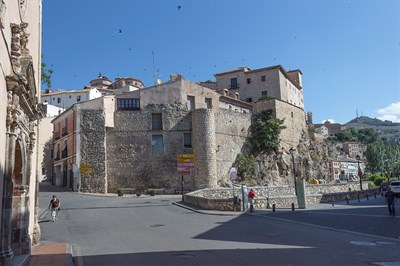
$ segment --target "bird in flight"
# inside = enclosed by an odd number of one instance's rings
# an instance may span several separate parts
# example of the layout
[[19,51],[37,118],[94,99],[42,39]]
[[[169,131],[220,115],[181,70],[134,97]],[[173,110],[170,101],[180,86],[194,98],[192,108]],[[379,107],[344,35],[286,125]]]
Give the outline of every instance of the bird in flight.
[[119,33],[122,33],[122,31],[123,30],[119,29]]
[[177,5],[177,7],[178,12],[181,8],[180,4],[178,7]]

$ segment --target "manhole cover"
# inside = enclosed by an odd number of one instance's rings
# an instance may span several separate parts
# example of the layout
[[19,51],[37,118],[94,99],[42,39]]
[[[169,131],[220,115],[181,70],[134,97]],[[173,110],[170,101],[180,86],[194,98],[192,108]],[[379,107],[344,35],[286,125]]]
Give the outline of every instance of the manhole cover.
[[371,242],[363,241],[351,241],[350,243],[354,245],[367,246],[375,246],[376,244]]
[[154,225],[150,225],[150,227],[159,227],[164,226],[166,225],[160,224],[152,224]]
[[187,253],[183,253],[181,254],[177,254],[171,255],[174,257],[178,259],[192,259],[196,257],[196,255],[194,254]]
[[395,245],[396,243],[395,242],[385,241],[378,241],[375,243],[383,245]]

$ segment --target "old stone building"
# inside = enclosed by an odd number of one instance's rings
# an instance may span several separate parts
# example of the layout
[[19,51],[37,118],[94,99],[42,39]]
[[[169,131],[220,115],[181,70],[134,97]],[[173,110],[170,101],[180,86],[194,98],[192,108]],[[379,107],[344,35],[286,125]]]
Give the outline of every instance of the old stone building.
[[0,200],[1,211],[0,216],[0,265],[12,265],[13,255],[29,254],[32,243],[37,242],[40,234],[37,218],[37,202],[36,198],[38,190],[36,177],[37,151],[36,141],[38,136],[37,126],[41,117],[37,106],[40,88],[41,42],[41,1],[30,1],[28,6],[27,1],[8,1],[0,0],[0,29],[2,33],[2,39],[0,43],[0,64],[2,70],[0,76]]
[[[241,100],[239,92],[232,93],[227,89],[216,91],[192,82],[177,74],[173,74],[168,82],[154,86],[117,95],[110,95],[73,106],[53,120],[54,128],[54,138],[53,168],[55,184],[73,189],[77,191],[99,193],[116,192],[119,187],[142,189],[155,188],[165,188],[167,192],[175,192],[180,190],[181,178],[177,170],[177,157],[181,154],[194,154],[195,158],[194,168],[190,175],[184,175],[184,189],[190,191],[207,187],[212,188],[229,184],[228,174],[235,161],[237,154],[249,152],[246,142],[254,113],[269,109],[274,110],[274,117],[285,121],[286,128],[280,134],[281,145],[279,157],[284,161],[278,164],[270,163],[264,167],[276,167],[268,171],[275,174],[272,184],[287,183],[291,167],[289,149],[296,146],[307,137],[307,130],[304,111],[301,107],[275,98],[262,100],[255,103],[249,103]],[[266,162],[258,162],[261,167]],[[260,175],[265,175],[265,171],[261,171]]]
[[280,65],[251,70],[249,67],[244,67],[220,73],[215,74],[216,80],[215,84],[208,82],[201,83],[204,85],[219,91],[226,89],[229,89],[229,95],[239,93],[240,99],[249,102],[255,102],[263,96],[274,98],[298,107],[304,110],[304,100],[302,88],[302,72],[299,70],[287,71]]
[[[75,105],[53,120],[54,128],[54,169],[56,184],[70,186],[75,190],[90,192],[115,192],[119,187],[138,188],[165,188],[172,192],[180,188],[181,177],[177,172],[177,155],[182,154],[195,154],[196,160],[192,175],[186,175],[184,179],[186,191],[208,187],[217,187],[220,180],[227,178],[229,169],[235,160],[237,154],[241,152],[246,139],[251,121],[251,104],[229,97],[221,95],[210,89],[201,86],[185,79],[179,75],[171,75],[171,80],[163,84],[115,96],[107,96],[80,104]],[[67,123],[68,117],[73,117],[72,131],[65,134],[72,138],[64,141],[60,134]],[[70,147],[68,143],[74,143],[74,147]],[[67,179],[66,183],[60,182]],[[67,148],[67,152],[61,153]]]

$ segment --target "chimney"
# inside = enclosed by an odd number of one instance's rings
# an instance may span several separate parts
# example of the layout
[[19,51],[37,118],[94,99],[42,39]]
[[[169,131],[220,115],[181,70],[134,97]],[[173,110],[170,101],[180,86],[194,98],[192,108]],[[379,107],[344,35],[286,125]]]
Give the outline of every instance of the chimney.
[[237,91],[235,94],[235,99],[239,99],[239,93]]
[[228,89],[224,89],[223,93],[224,91],[223,95],[225,96],[228,96]]
[[170,73],[170,79],[171,81],[179,79],[182,77],[181,75],[176,73],[172,73],[171,75]]

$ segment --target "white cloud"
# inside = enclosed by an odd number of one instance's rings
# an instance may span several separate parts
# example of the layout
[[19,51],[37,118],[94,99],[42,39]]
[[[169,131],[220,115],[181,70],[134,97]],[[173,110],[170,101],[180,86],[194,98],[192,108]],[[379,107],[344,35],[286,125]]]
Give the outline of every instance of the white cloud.
[[394,122],[400,122],[400,102],[397,102],[393,103],[388,106],[378,110],[377,111],[380,116],[378,117],[377,118],[384,121],[384,120],[388,120]]

